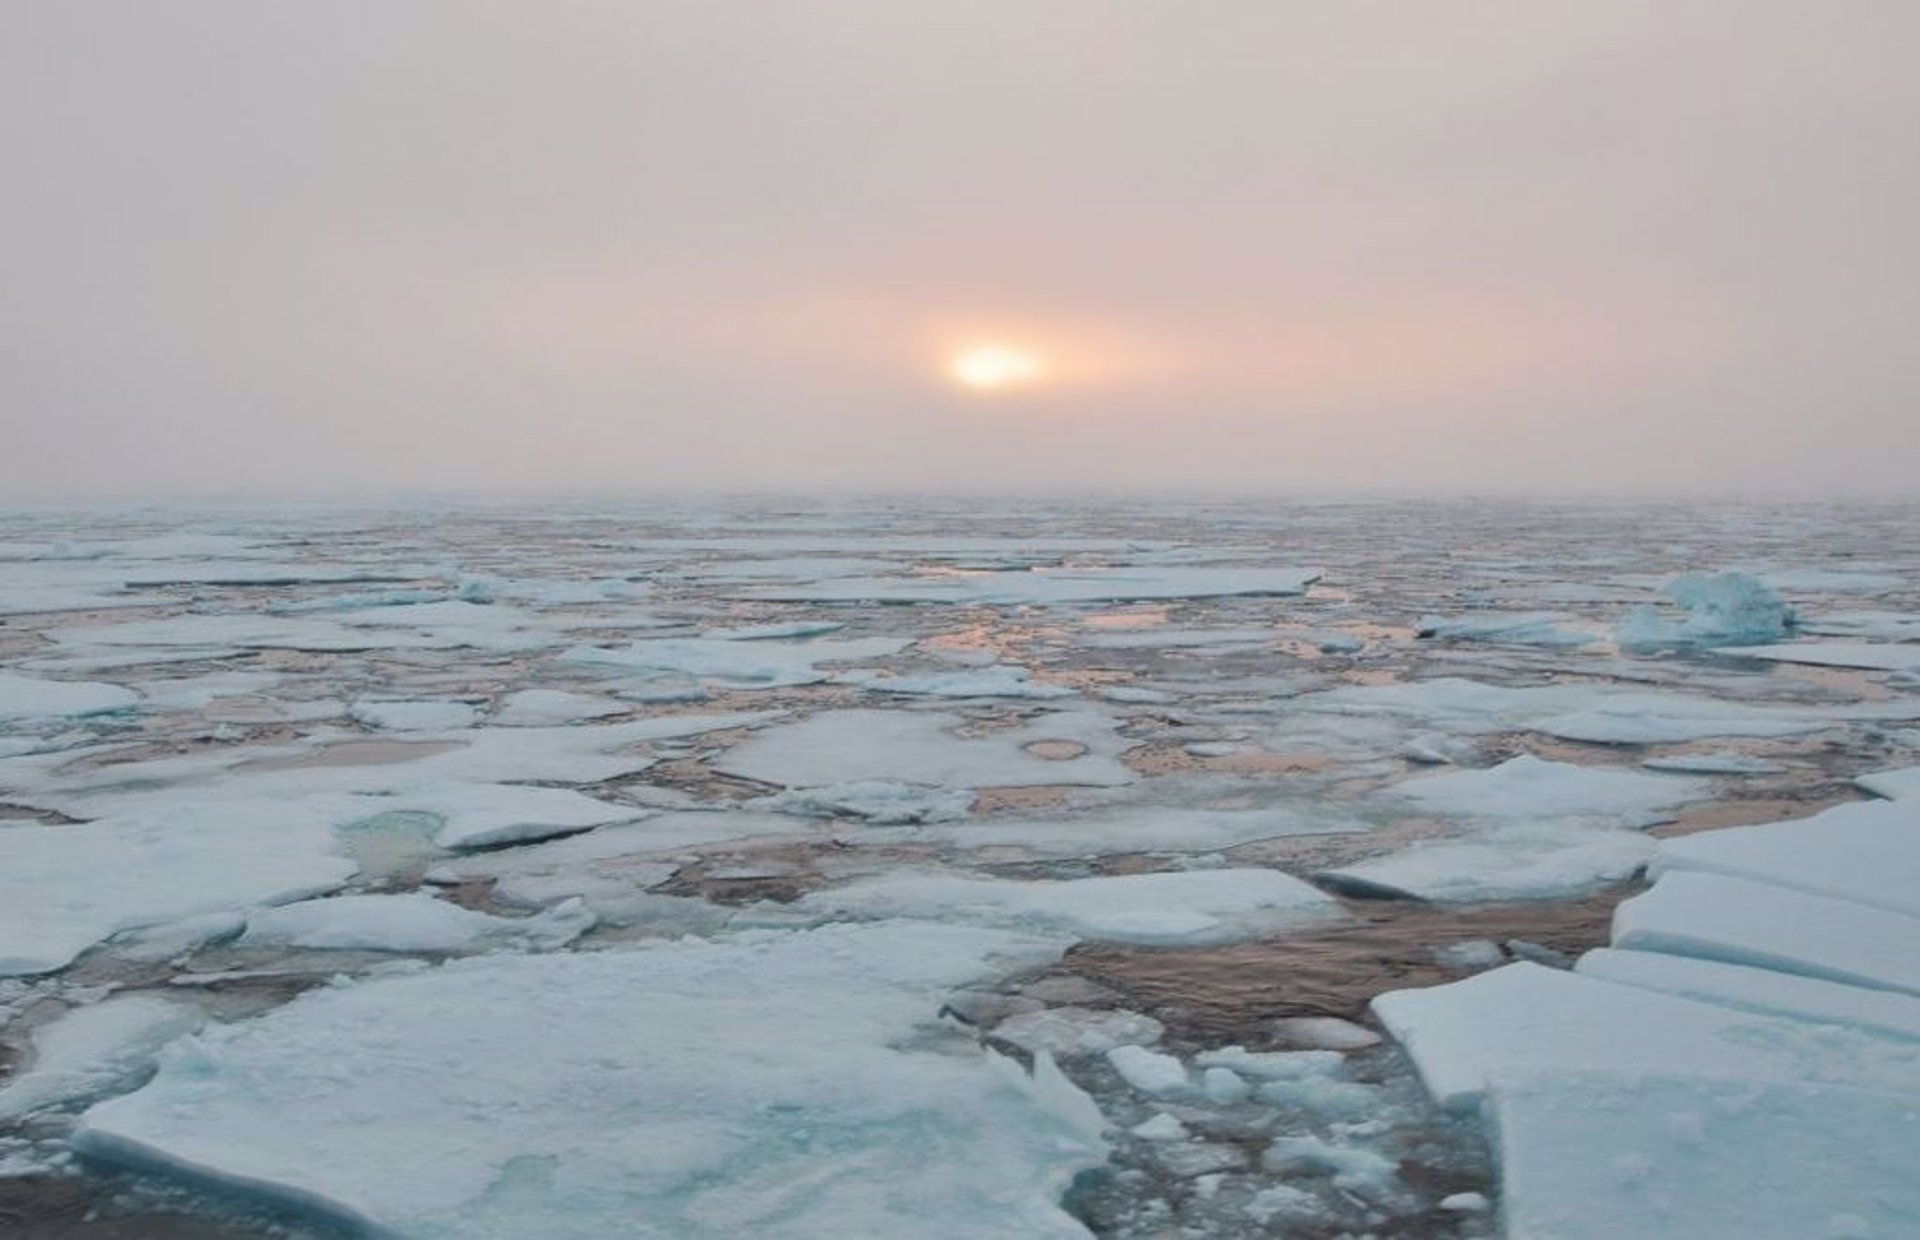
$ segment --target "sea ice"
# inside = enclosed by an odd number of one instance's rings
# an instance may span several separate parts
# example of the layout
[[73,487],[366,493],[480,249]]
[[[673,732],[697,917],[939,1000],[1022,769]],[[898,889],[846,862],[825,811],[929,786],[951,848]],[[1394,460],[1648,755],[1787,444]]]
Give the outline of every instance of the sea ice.
[[1785,768],[1768,760],[1737,753],[1698,753],[1649,758],[1641,765],[1650,770],[1673,773],[1715,775],[1766,775],[1782,773]]
[[1177,805],[1128,805],[1051,818],[989,817],[862,832],[861,842],[927,845],[956,849],[1011,850],[1037,857],[1080,857],[1135,852],[1211,853],[1260,840],[1297,836],[1358,833],[1369,829],[1368,824],[1313,805],[1252,810],[1206,810]]
[[1186,1092],[1192,1087],[1187,1070],[1178,1058],[1134,1045],[1117,1046],[1106,1052],[1107,1061],[1129,1086],[1141,1093],[1151,1096],[1170,1096]]
[[1910,799],[1920,800],[1920,767],[1909,768],[1875,773],[1858,777],[1855,782],[1862,788],[1879,796],[1893,800]]
[[1481,831],[1462,839],[1418,842],[1399,852],[1320,871],[1315,877],[1340,889],[1356,893],[1455,902],[1565,897],[1607,886],[1630,877],[1656,854],[1655,842],[1637,832],[1562,824],[1522,822]]
[[[857,709],[821,712],[795,723],[771,727],[741,742],[715,760],[716,769],[735,776],[788,787],[817,787],[881,780],[953,788],[1053,785],[1111,786],[1132,783],[1136,776],[1113,756],[1126,746],[1114,735],[1114,722],[1101,715],[1077,712],[1052,712],[1019,726],[972,738],[954,734],[964,721],[953,714]],[[1082,755],[1058,760],[1038,757],[1025,746],[1044,740],[1064,740],[1088,748]]]
[[88,947],[119,932],[247,906],[293,900],[334,890],[355,874],[355,863],[337,854],[330,821],[311,810],[286,803],[194,800],[140,815],[58,826],[0,827],[0,869],[9,880],[0,913],[0,976],[43,973],[61,969]]
[[803,911],[871,918],[908,917],[963,924],[998,926],[1098,940],[1163,945],[1221,943],[1342,916],[1338,902],[1312,886],[1272,869],[1222,869],[1153,873],[1064,880],[1009,880],[953,874],[896,871],[805,895],[796,906]]
[[1683,620],[1670,620],[1649,606],[1630,613],[1617,628],[1617,640],[1624,649],[1647,649],[1671,646],[1754,645],[1777,640],[1791,632],[1795,613],[1768,584],[1744,572],[1725,572],[1713,575],[1687,573],[1669,583],[1664,592],[1688,613]]
[[1841,899],[1920,917],[1920,803],[1861,802],[1839,805],[1807,818],[1702,832],[1663,841],[1651,869],[1655,876],[1688,871],[1710,872]]
[[1471,733],[1527,730],[1571,740],[1619,744],[1678,743],[1720,737],[1781,737],[1798,735],[1834,727],[1837,718],[1880,714],[1875,710],[1817,712],[1746,705],[1697,696],[1619,689],[1597,684],[1569,683],[1509,687],[1456,678],[1437,679],[1340,688],[1298,699],[1305,709],[1409,718],[1429,727]]
[[260,1018],[213,1030],[170,1047],[150,1085],[88,1111],[74,1144],[88,1155],[189,1176],[317,1209],[376,1232],[432,1240],[564,1240],[911,1235],[936,1240],[1087,1236],[1057,1203],[1074,1173],[1104,1161],[1097,1109],[1041,1055],[1032,1077],[960,1040],[931,1047],[923,1032],[947,991],[1014,961],[1039,963],[1052,948],[1018,935],[915,923],[675,941],[589,953],[487,956],[311,993]]
[[1579,1073],[1496,1088],[1489,1109],[1501,1170],[1501,1222],[1509,1240],[1700,1240],[1704,1237],[1738,1237],[1742,1240],[1876,1240],[1911,1235],[1920,1213],[1920,1181],[1913,1176],[1913,1145],[1920,1126],[1920,1098],[1786,1081],[1708,1080],[1662,1073]]
[[1409,1055],[1429,1093],[1448,1110],[1468,1109],[1479,1103],[1488,1088],[1546,1081],[1574,1072],[1596,1071],[1632,1075],[1668,1074],[1753,1081],[1795,1079],[1920,1093],[1920,1047],[1849,1029],[1751,1014],[1529,963],[1515,963],[1439,987],[1388,992],[1373,999],[1373,1012]]
[[994,1027],[993,1036],[1034,1053],[1045,1051],[1061,1059],[1105,1054],[1120,1046],[1148,1046],[1160,1041],[1165,1027],[1155,1018],[1134,1012],[1063,1006],[1012,1015]]
[[1422,618],[1416,627],[1416,636],[1442,640],[1469,641],[1546,646],[1580,646],[1596,640],[1593,636],[1562,627],[1565,616],[1558,613],[1497,613],[1474,613],[1452,618],[1431,615]]
[[678,674],[748,688],[780,688],[817,683],[830,678],[819,664],[858,662],[897,654],[911,643],[906,638],[874,637],[849,639],[827,638],[795,642],[692,638],[643,640],[615,648],[578,645],[561,656],[566,662]]
[[1920,995],[1920,918],[1723,875],[1683,872],[1664,873],[1651,890],[1621,903],[1613,915],[1613,944],[1621,948],[1655,951],[1769,968],[1787,973]]
[[1452,771],[1408,780],[1388,788],[1387,795],[1412,802],[1428,812],[1466,819],[1491,820],[1549,820],[1644,825],[1660,810],[1711,796],[1711,786],[1703,781],[1554,762],[1522,754],[1489,769]]
[[147,1068],[161,1046],[200,1027],[205,1016],[195,1005],[143,995],[125,995],[71,1010],[33,1031],[31,1055],[24,1069],[0,1087],[0,1124],[38,1110],[104,1094],[129,1081]]
[[1804,641],[1733,649],[1726,652],[1743,657],[1811,665],[1889,671],[1920,671],[1920,644],[1831,641]]
[[975,795],[970,791],[906,783],[898,780],[865,780],[819,787],[790,789],[752,803],[757,808],[815,818],[853,818],[877,825],[913,824],[950,821],[967,817]]
[[1920,997],[1690,956],[1608,948],[1589,951],[1576,964],[1577,973],[1751,1012],[1848,1025],[1920,1040]]
[[629,713],[634,709],[630,704],[596,695],[537,688],[521,690],[507,696],[490,719],[495,726],[553,726]]
[[1286,568],[1136,567],[1035,569],[1019,571],[952,572],[931,575],[833,579],[816,584],[742,591],[741,596],[766,600],[827,603],[908,603],[1010,606],[1300,595],[1321,575],[1318,570]]
[[1066,686],[1033,681],[1025,668],[997,664],[976,669],[920,675],[899,675],[866,671],[847,672],[835,677],[836,682],[853,685],[883,693],[944,698],[1000,698],[1053,699],[1076,696],[1076,691]]
[[549,949],[564,946],[592,927],[595,917],[580,900],[564,902],[528,918],[501,918],[462,908],[422,893],[394,895],[341,895],[266,908],[249,914],[240,947],[281,946],[297,948],[439,953],[461,952],[484,946],[519,946]]
[[53,681],[0,671],[0,721],[43,718],[82,717],[132,709],[141,702],[140,694],[115,685],[93,682]]
[[469,727],[479,714],[473,706],[458,702],[432,701],[386,701],[362,700],[351,704],[347,712],[350,718],[367,726],[386,731],[450,731]]

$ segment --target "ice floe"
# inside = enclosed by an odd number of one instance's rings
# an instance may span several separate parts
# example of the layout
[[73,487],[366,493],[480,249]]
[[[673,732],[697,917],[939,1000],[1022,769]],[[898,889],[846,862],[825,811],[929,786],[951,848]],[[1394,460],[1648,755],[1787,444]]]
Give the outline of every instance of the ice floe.
[[509,945],[550,949],[564,946],[592,927],[595,917],[580,900],[566,901],[528,918],[502,918],[466,909],[422,893],[394,895],[342,895],[281,905],[249,913],[239,947],[277,946],[316,949],[340,949],[397,952],[452,953],[488,946]]
[[1042,1057],[1032,1077],[961,1042],[943,1050],[915,1040],[948,989],[993,971],[1000,959],[1042,960],[1051,948],[1021,936],[978,929],[906,924],[847,927],[549,956],[488,956],[312,993],[256,1020],[212,1030],[169,1048],[151,1084],[89,1110],[75,1143],[90,1156],[169,1170],[328,1213],[379,1233],[464,1240],[598,1240],[602,1237],[873,1236],[1034,1239],[1088,1234],[1057,1204],[1073,1173],[1104,1161],[1097,1110]]
[[[1115,734],[1113,720],[1099,714],[1061,711],[1045,714],[1022,724],[976,736],[959,735],[964,720],[956,715],[857,709],[821,712],[800,721],[766,728],[722,754],[713,765],[725,774],[788,787],[818,787],[884,779],[936,787],[969,788],[1051,785],[1109,786],[1132,783],[1136,776],[1116,759],[1125,746]],[[1037,756],[1029,747],[1045,741],[1062,741],[1086,750],[1076,756],[1053,759]]]
[[330,820],[311,810],[279,802],[189,802],[129,817],[57,826],[22,825],[0,828],[0,871],[8,876],[8,898],[0,902],[0,975],[38,974],[60,969],[92,945],[118,932],[253,905],[284,902],[333,890],[351,879],[357,866],[338,852]]
[[1588,976],[1752,1012],[1848,1025],[1920,1040],[1920,998],[1893,991],[1881,990],[1693,956],[1669,955],[1654,951],[1605,948],[1588,951],[1576,962],[1576,971]]
[[1692,834],[1662,842],[1652,871],[1657,874],[1699,871],[1752,880],[1820,896],[1835,897],[1920,918],[1920,803],[1864,802],[1836,806],[1810,817]]
[[1004,698],[1053,699],[1076,696],[1076,691],[1070,687],[1032,680],[1027,669],[1002,664],[964,671],[911,675],[859,671],[844,673],[834,679],[840,682],[883,693],[944,698]]
[[1920,671],[1920,644],[1834,641],[1822,640],[1736,648],[1727,652],[1743,657],[1810,665],[1890,671]]
[[1216,869],[1059,880],[1006,880],[955,874],[898,871],[807,894],[796,907],[807,912],[871,918],[903,917],[1065,934],[1084,939],[1150,944],[1208,944],[1258,936],[1343,915],[1339,903],[1315,887],[1272,869]]
[[206,1017],[199,1007],[184,1002],[137,994],[112,997],[95,1004],[73,1009],[34,1030],[31,1053],[23,1070],[0,1087],[0,1123],[52,1106],[84,1100],[111,1092],[150,1067],[155,1053],[165,1044],[202,1026]]
[[43,718],[82,717],[131,709],[141,702],[140,695],[128,689],[105,683],[55,681],[0,671],[0,721]]
[[853,602],[1018,606],[1233,597],[1289,596],[1302,594],[1320,575],[1319,570],[1287,568],[1134,567],[1036,569],[1029,571],[946,572],[919,576],[840,578],[804,586],[776,587],[745,591],[743,596],[767,600],[839,603]]
[[1416,636],[1441,640],[1487,642],[1545,646],[1577,646],[1596,641],[1597,637],[1565,627],[1566,616],[1559,613],[1471,613],[1458,617],[1425,616],[1416,625]]
[[1920,995],[1920,919],[1884,909],[1716,874],[1680,871],[1665,873],[1651,890],[1621,903],[1614,914],[1613,943],[1618,947],[1693,956],[1873,988]]
[[749,688],[777,688],[817,683],[830,677],[819,665],[866,661],[898,653],[910,643],[904,639],[882,637],[845,639],[827,638],[795,642],[730,640],[722,638],[649,639],[618,647],[576,646],[561,656],[570,663],[673,674]]
[[1749,574],[1735,571],[1710,575],[1699,573],[1683,574],[1664,588],[1669,598],[1687,613],[1683,619],[1669,619],[1650,606],[1630,613],[1618,627],[1616,637],[1622,648],[1643,649],[1669,646],[1746,645],[1775,641],[1791,632],[1796,613],[1769,584]]

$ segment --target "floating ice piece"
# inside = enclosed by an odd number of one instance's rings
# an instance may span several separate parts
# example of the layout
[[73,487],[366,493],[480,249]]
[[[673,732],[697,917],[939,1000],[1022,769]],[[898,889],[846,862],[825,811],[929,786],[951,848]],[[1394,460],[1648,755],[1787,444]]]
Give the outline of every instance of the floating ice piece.
[[86,948],[119,932],[252,905],[288,901],[335,890],[354,875],[354,863],[334,853],[334,834],[327,818],[299,806],[270,802],[193,802],[135,816],[53,827],[25,826],[0,829],[0,872],[6,876],[7,894],[0,907],[0,976],[43,973],[61,969]]
[[1627,879],[1654,857],[1655,842],[1637,832],[1546,823],[1521,823],[1480,832],[1465,839],[1417,843],[1400,852],[1320,871],[1315,878],[1340,890],[1371,896],[1406,897],[1448,902],[1552,898],[1592,891]]
[[1477,613],[1451,618],[1430,615],[1422,618],[1416,627],[1417,637],[1445,640],[1548,646],[1579,646],[1595,641],[1594,637],[1562,627],[1565,616],[1558,613],[1537,612],[1533,613]]
[[188,614],[102,625],[78,626],[53,630],[50,634],[62,647],[88,649],[103,647],[189,647],[228,646],[246,649],[286,649],[322,652],[353,652],[389,649],[449,649],[462,644],[457,638],[396,629],[388,631],[352,627],[340,621],[309,616],[278,616],[266,613]]
[[1184,1141],[1190,1136],[1188,1129],[1175,1116],[1162,1112],[1132,1127],[1129,1131],[1140,1139],[1157,1142]]
[[1711,775],[1766,775],[1782,773],[1785,768],[1765,759],[1737,753],[1698,753],[1649,758],[1641,765],[1650,770],[1675,773]]
[[839,621],[794,621],[701,630],[698,636],[704,639],[748,641],[812,638],[843,629],[847,624]]
[[600,696],[547,689],[525,689],[507,696],[490,720],[497,726],[553,726],[629,713],[634,709],[630,704]]
[[131,709],[140,703],[140,695],[125,688],[105,683],[54,681],[0,671],[0,720],[69,717],[82,717]]
[[945,698],[995,698],[1052,699],[1076,696],[1076,691],[1068,686],[1032,681],[1026,668],[997,664],[977,669],[922,675],[897,675],[866,671],[845,672],[834,678],[837,683],[849,684],[884,693]]
[[1920,799],[1920,766],[1860,776],[1855,781],[1860,787],[1879,796],[1895,800],[1914,798]]
[[[788,787],[820,787],[879,779],[934,786],[968,788],[1050,785],[1111,786],[1132,783],[1136,776],[1112,756],[1126,746],[1114,733],[1114,721],[1098,714],[1075,712],[1052,712],[1022,726],[972,738],[953,734],[964,721],[955,715],[885,710],[846,710],[821,712],[799,722],[769,728],[741,742],[715,760],[714,766],[723,773]],[[1045,740],[1060,740],[1087,747],[1088,753],[1055,761],[1037,756],[1025,747]]]
[[1717,1004],[1738,1010],[1842,1024],[1920,1040],[1920,999],[1904,994],[1700,958],[1649,951],[1598,949],[1585,953],[1575,967],[1583,975]]
[[1835,897],[1920,918],[1920,803],[1863,802],[1839,805],[1807,818],[1695,833],[1662,842],[1651,870],[1657,876],[1687,871],[1703,871],[1775,885],[1814,895]]
[[1844,637],[1871,641],[1898,642],[1920,641],[1920,614],[1882,611],[1825,613],[1817,617],[1804,619],[1799,627],[1800,632],[1811,635]]
[[449,783],[428,785],[388,796],[359,798],[368,816],[396,812],[427,813],[443,820],[434,840],[442,848],[458,850],[540,840],[646,816],[646,810],[599,800],[569,789],[514,785]]
[[362,700],[351,704],[347,712],[350,718],[365,725],[387,731],[448,731],[468,727],[476,720],[478,712],[473,706],[458,702],[424,701],[384,701]]
[[1731,649],[1726,652],[1742,657],[1811,665],[1889,671],[1905,671],[1920,670],[1920,644],[1831,641],[1805,641]]
[[1274,1052],[1250,1052],[1238,1045],[1202,1051],[1194,1060],[1201,1067],[1225,1067],[1244,1077],[1261,1081],[1276,1081],[1336,1076],[1344,1071],[1344,1055],[1332,1050],[1317,1050]]
[[126,995],[70,1011],[33,1032],[31,1056],[25,1069],[0,1087],[0,1123],[49,1107],[100,1096],[128,1082],[149,1066],[155,1053],[165,1044],[200,1027],[205,1017],[197,1006],[143,995]]
[[1284,1042],[1298,1047],[1344,1051],[1360,1049],[1379,1044],[1382,1040],[1379,1034],[1358,1024],[1336,1017],[1289,1017],[1275,1020],[1272,1025],[1275,1036]]
[[1644,826],[1657,811],[1711,796],[1711,785],[1703,781],[1554,762],[1523,754],[1489,769],[1452,771],[1408,780],[1388,788],[1387,795],[1413,802],[1426,811],[1464,819],[1596,822]]
[[1327,1173],[1336,1187],[1376,1201],[1391,1195],[1398,1189],[1397,1162],[1377,1151],[1360,1146],[1336,1144],[1314,1135],[1275,1138],[1263,1156],[1263,1165],[1270,1170],[1285,1171],[1304,1168]]
[[1739,1237],[1743,1240],[1870,1240],[1911,1234],[1920,1212],[1920,1182],[1913,1177],[1912,1150],[1920,1118],[1920,1098],[1786,1082],[1703,1080],[1675,1073],[1575,1073],[1494,1090],[1489,1119],[1497,1140],[1504,1234],[1514,1240],[1698,1240],[1702,1237]]
[[1063,1006],[1013,1015],[994,1027],[993,1036],[1034,1053],[1045,1051],[1060,1059],[1103,1054],[1121,1046],[1147,1046],[1157,1043],[1164,1034],[1164,1025],[1154,1018],[1135,1012]]
[[1809,593],[1842,593],[1849,592],[1882,593],[1903,588],[1907,584],[1905,578],[1885,573],[1809,569],[1766,570],[1758,574],[1760,579],[1776,590]]
[[430,881],[451,883],[484,879],[495,880],[494,897],[508,905],[539,908],[573,896],[582,896],[601,919],[617,925],[676,910],[645,894],[647,889],[669,879],[679,866],[666,856],[748,842],[808,838],[804,826],[784,815],[723,811],[679,811],[535,845],[466,856],[446,862],[428,874]]
[[968,816],[974,793],[964,789],[951,789],[887,780],[865,780],[814,788],[795,788],[752,803],[757,807],[776,812],[819,818],[855,818],[874,824],[911,824],[950,821]]
[[742,592],[744,597],[770,600],[829,603],[865,602],[906,604],[1033,605],[1300,595],[1320,576],[1319,570],[1286,568],[1132,567],[1102,568],[1043,568],[1025,571],[951,572],[928,576],[841,578],[810,585],[759,589]]
[[958,1040],[942,1050],[914,1049],[945,991],[993,971],[1003,958],[1038,963],[1051,948],[1014,934],[910,924],[850,927],[544,956],[494,955],[311,993],[258,1019],[210,1031],[168,1050],[152,1084],[88,1111],[74,1144],[88,1155],[177,1173],[309,1207],[376,1232],[430,1240],[563,1240],[910,1235],[937,1240],[1063,1240],[1088,1234],[1057,1205],[1073,1174],[1104,1161],[1097,1108],[1042,1056],[1033,1077]]
[[1440,987],[1389,992],[1373,999],[1372,1009],[1411,1058],[1430,1095],[1448,1110],[1477,1106],[1490,1084],[1501,1087],[1555,1079],[1571,1072],[1598,1071],[1636,1075],[1663,1073],[1740,1080],[1796,1080],[1920,1092],[1920,1047],[1849,1029],[1755,1015],[1529,963],[1516,963]]
[[592,927],[595,918],[580,900],[568,901],[526,919],[496,917],[460,907],[421,893],[394,895],[345,895],[287,904],[251,913],[240,946],[284,946],[293,948],[446,953],[466,951],[487,945],[517,945],[552,949],[565,945]]
[[1920,995],[1920,919],[1876,908],[1716,874],[1679,872],[1664,874],[1650,891],[1622,902],[1613,913],[1613,942],[1618,947],[1705,958],[1869,987]]
[[1744,572],[1726,572],[1715,575],[1692,573],[1680,576],[1666,586],[1666,594],[1689,613],[1684,620],[1671,621],[1649,606],[1628,614],[1618,627],[1617,640],[1624,649],[1646,649],[1670,646],[1753,645],[1777,640],[1791,632],[1795,614],[1770,585]]
[[196,916],[177,921],[125,932],[111,940],[115,956],[142,961],[168,961],[184,956],[203,946],[236,938],[246,929],[246,918],[242,912],[223,912]]
[[1370,829],[1364,822],[1337,817],[1319,804],[1299,808],[1279,807],[1257,810],[1206,810],[1180,806],[1127,806],[1053,818],[990,817],[860,833],[862,842],[920,844],[965,849],[1013,850],[1037,857],[1077,857],[1148,851],[1194,853],[1210,853],[1260,840],[1296,836],[1357,833]]
[[897,654],[911,642],[903,638],[876,637],[849,639],[821,639],[799,642],[747,641],[699,638],[651,639],[617,647],[576,646],[561,656],[567,662],[680,674],[744,687],[773,688],[819,683],[830,678],[819,664],[858,662]]
[[1066,880],[1011,880],[906,871],[862,879],[837,888],[809,893],[798,902],[799,909],[841,916],[904,917],[1066,934],[1085,939],[1152,944],[1207,944],[1248,938],[1343,915],[1339,903],[1310,885],[1273,869],[1225,869],[1166,872]]
[[1342,688],[1300,698],[1297,705],[1309,709],[1413,718],[1428,726],[1468,732],[1492,732],[1525,729],[1570,740],[1623,744],[1676,743],[1719,737],[1777,737],[1798,735],[1833,727],[1840,718],[1879,716],[1879,710],[1807,712],[1730,703],[1703,697],[1615,689],[1603,685],[1568,683],[1523,687],[1498,686],[1457,678]]
[[1155,627],[1134,631],[1096,632],[1077,639],[1075,644],[1086,648],[1124,650],[1145,649],[1189,649],[1204,652],[1212,650],[1225,651],[1243,649],[1250,646],[1271,645],[1283,636],[1277,629],[1254,627],[1219,628],[1184,628]]
[[1115,1047],[1105,1053],[1108,1062],[1129,1086],[1141,1093],[1151,1096],[1169,1096],[1187,1092],[1191,1087],[1187,1070],[1178,1058],[1133,1045]]

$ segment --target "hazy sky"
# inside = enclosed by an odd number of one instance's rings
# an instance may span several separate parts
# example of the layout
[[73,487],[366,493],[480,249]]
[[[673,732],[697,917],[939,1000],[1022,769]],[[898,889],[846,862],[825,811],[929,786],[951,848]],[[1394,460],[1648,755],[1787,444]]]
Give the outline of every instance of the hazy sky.
[[[1511,0],[943,0],[310,0],[9,0],[0,29],[0,501],[139,494],[628,490],[676,486],[1313,488],[1920,492],[1920,8],[1913,0]],[[954,350],[981,341],[1031,350],[1048,379],[990,394],[960,390],[944,370]]]

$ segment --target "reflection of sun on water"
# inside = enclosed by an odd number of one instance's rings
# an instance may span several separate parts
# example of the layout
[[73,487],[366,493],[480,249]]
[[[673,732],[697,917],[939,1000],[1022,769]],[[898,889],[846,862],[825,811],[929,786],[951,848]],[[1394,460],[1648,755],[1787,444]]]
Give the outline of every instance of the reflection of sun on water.
[[1043,359],[1033,352],[1013,346],[998,344],[980,344],[967,347],[954,354],[947,367],[950,377],[962,387],[981,392],[991,392],[1032,384],[1045,379],[1047,369]]

